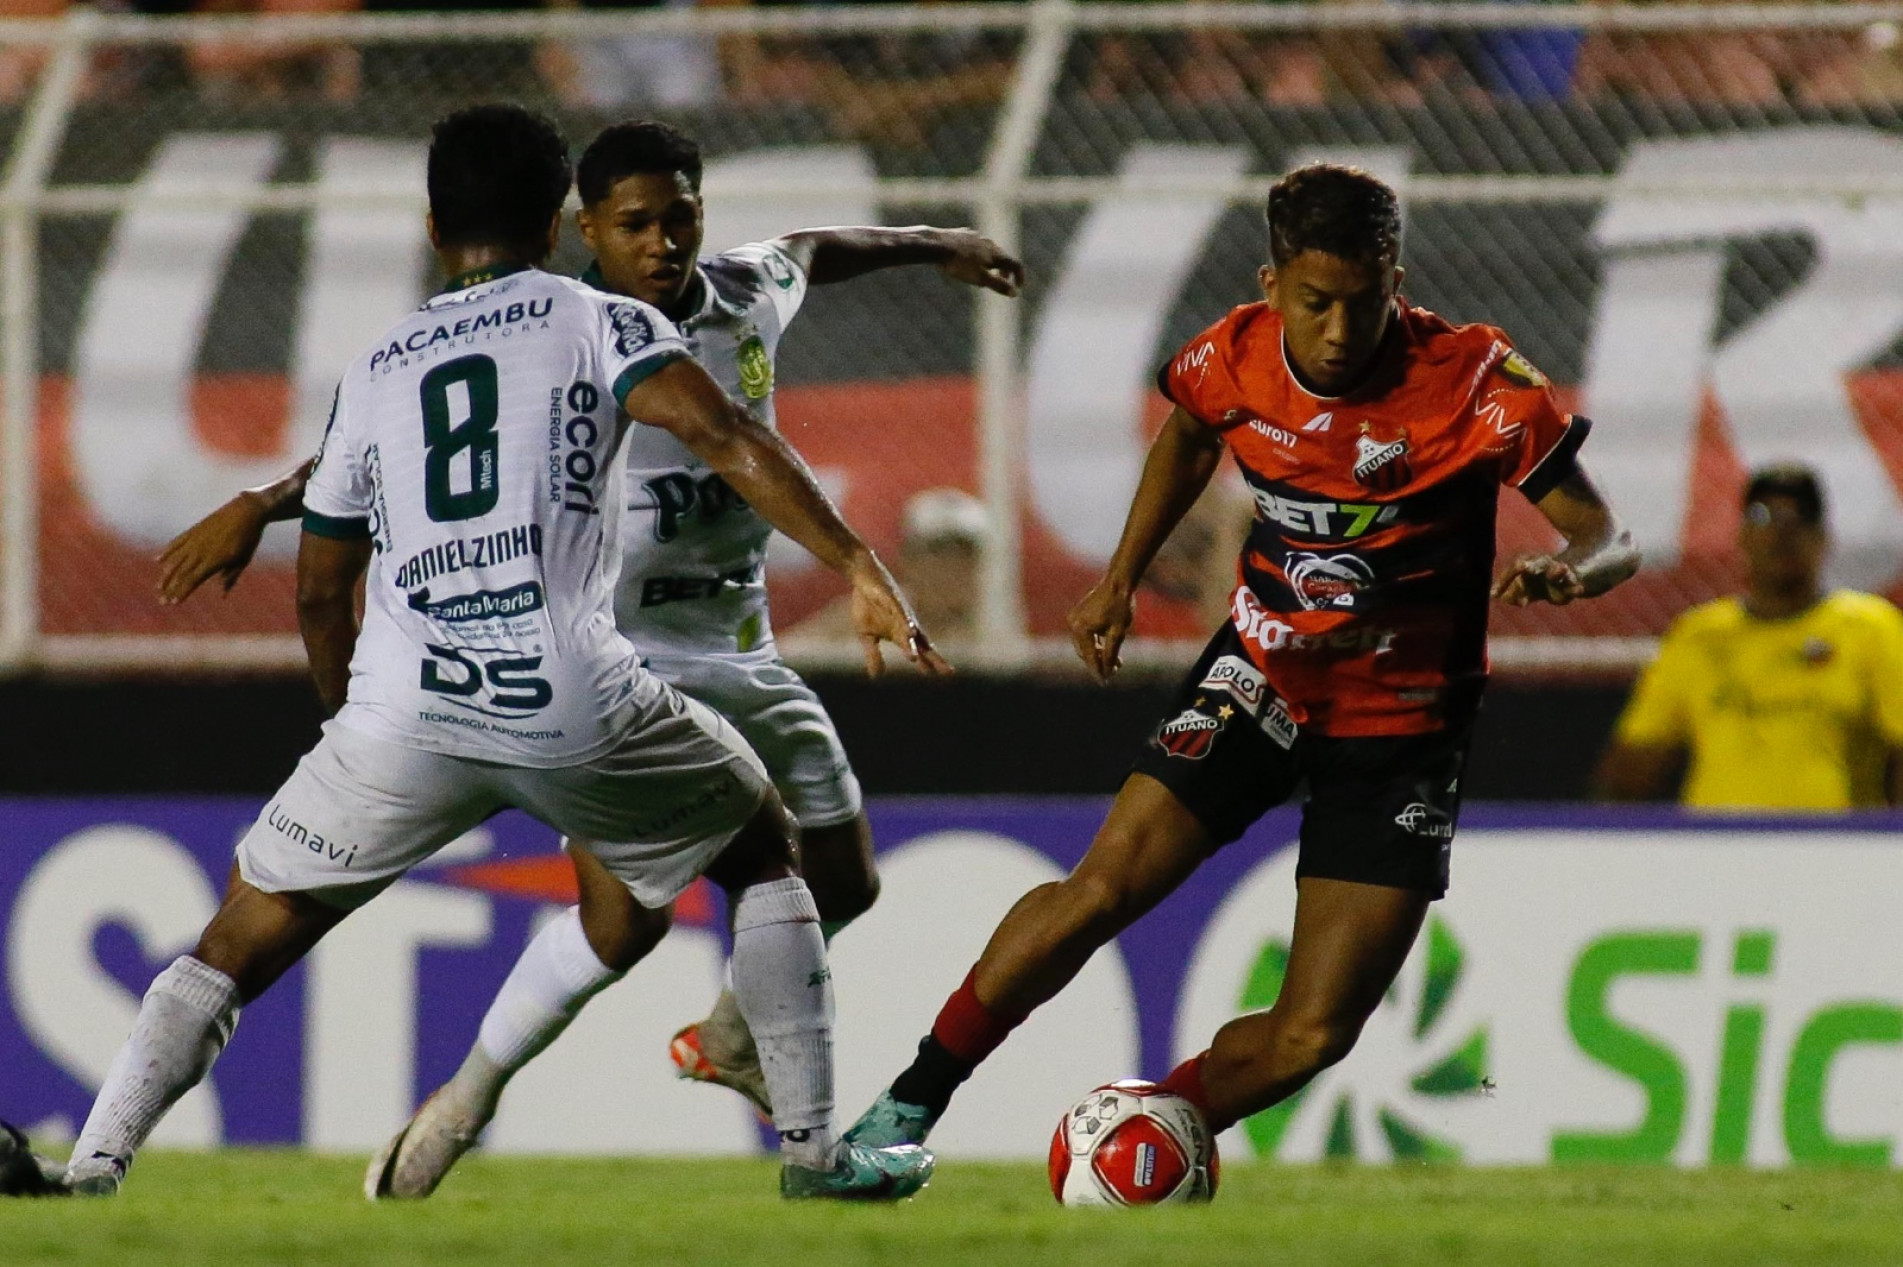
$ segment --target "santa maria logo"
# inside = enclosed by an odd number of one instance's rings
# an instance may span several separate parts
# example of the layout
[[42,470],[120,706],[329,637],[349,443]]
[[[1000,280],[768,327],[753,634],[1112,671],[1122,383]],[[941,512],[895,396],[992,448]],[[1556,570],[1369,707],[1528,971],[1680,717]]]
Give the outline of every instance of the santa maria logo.
[[757,333],[751,333],[740,343],[737,354],[740,383],[743,393],[751,400],[762,400],[772,392],[774,381],[774,371],[771,359],[766,352],[763,341]]
[[1405,430],[1394,438],[1383,440],[1374,435],[1372,423],[1364,421],[1356,441],[1355,463],[1352,469],[1354,477],[1359,484],[1374,491],[1391,492],[1399,489],[1413,477],[1407,458],[1409,446]]
[[[1298,1115],[1321,1129],[1320,1156],[1350,1160],[1461,1161],[1463,1153],[1458,1143],[1435,1134],[1412,1117],[1422,1102],[1486,1094],[1491,1088],[1488,1028],[1483,1024],[1462,1033],[1453,1029],[1452,1009],[1466,970],[1466,954],[1449,924],[1437,914],[1429,918],[1423,954],[1417,953],[1364,1032],[1363,1048],[1384,1029],[1399,1030],[1405,1072],[1397,1085],[1384,1089],[1367,1078],[1384,1053],[1357,1051],[1293,1097],[1244,1121],[1242,1127],[1257,1155],[1272,1159],[1288,1142]],[[1289,943],[1274,936],[1264,944],[1235,1004],[1238,1013],[1271,1007],[1280,991],[1289,964]]]

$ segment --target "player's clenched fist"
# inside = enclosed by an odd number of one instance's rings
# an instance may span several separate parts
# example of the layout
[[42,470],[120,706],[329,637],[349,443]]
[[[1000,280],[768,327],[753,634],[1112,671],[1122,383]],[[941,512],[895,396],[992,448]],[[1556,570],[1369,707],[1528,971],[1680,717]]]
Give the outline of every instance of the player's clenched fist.
[[970,229],[946,229],[939,231],[940,244],[950,252],[940,264],[941,270],[954,281],[985,288],[1010,298],[1017,296],[1025,278],[1024,265],[993,241]]
[[1108,683],[1120,665],[1120,648],[1134,619],[1135,603],[1132,590],[1106,580],[1098,582],[1071,611],[1068,620],[1075,650],[1082,661],[1100,683]]
[[906,597],[882,563],[869,553],[851,571],[852,590],[850,608],[852,626],[863,647],[869,676],[878,678],[885,669],[880,643],[892,642],[906,658],[930,676],[952,673],[952,666],[938,653],[919,624]]
[[1587,588],[1573,565],[1549,555],[1539,555],[1517,559],[1495,583],[1492,595],[1501,602],[1520,608],[1535,602],[1546,602],[1555,605],[1564,605],[1585,595]]

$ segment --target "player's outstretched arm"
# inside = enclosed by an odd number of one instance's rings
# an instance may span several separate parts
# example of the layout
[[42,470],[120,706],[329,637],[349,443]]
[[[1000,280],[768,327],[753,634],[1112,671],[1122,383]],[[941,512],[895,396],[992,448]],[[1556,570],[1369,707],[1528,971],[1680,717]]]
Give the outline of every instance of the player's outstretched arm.
[[1076,653],[1099,682],[1107,683],[1120,665],[1120,648],[1133,620],[1135,589],[1159,549],[1204,490],[1219,464],[1223,446],[1220,435],[1178,408],[1171,413],[1148,453],[1142,475],[1118,545],[1102,579],[1071,610],[1068,621]]
[[798,454],[784,439],[737,407],[698,363],[682,357],[631,386],[622,404],[632,419],[667,430],[710,466],[763,518],[852,582],[852,624],[865,649],[868,672],[874,677],[883,671],[880,642],[890,642],[924,671],[934,674],[951,671],[920,627],[906,597],[881,562],[841,517]]
[[1494,585],[1493,596],[1504,603],[1520,607],[1542,601],[1558,605],[1604,593],[1633,576],[1639,570],[1641,555],[1629,532],[1623,528],[1582,467],[1577,467],[1536,505],[1568,543],[1559,553],[1525,556],[1512,563]]
[[166,605],[182,602],[212,576],[223,576],[223,590],[228,593],[248,566],[268,524],[302,515],[304,489],[315,459],[306,461],[269,484],[244,490],[174,538],[160,555],[159,595]]
[[357,587],[368,568],[372,552],[371,538],[341,540],[305,531],[301,539],[297,567],[297,610],[300,630],[320,700],[327,713],[335,715],[345,701],[349,677],[349,666],[358,634],[355,601]]
[[1024,284],[1024,265],[991,240],[970,229],[921,226],[898,228],[864,226],[805,229],[785,236],[773,243],[803,268],[811,285],[823,285],[843,281],[882,269],[917,264],[935,264],[949,279],[1015,298]]

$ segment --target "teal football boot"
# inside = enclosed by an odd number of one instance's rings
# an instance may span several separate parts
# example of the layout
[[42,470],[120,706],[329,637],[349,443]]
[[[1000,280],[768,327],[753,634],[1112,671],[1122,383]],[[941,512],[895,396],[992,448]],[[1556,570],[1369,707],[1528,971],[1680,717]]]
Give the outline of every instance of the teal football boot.
[[923,1106],[896,1101],[889,1088],[879,1095],[868,1109],[843,1136],[846,1143],[884,1149],[907,1145],[922,1145],[939,1117]]
[[927,1185],[936,1163],[933,1154],[921,1147],[910,1145],[888,1148],[875,1148],[859,1144],[842,1145],[838,1167],[825,1172],[787,1163],[781,1171],[781,1196],[788,1200],[823,1199],[850,1201],[895,1201],[911,1197]]

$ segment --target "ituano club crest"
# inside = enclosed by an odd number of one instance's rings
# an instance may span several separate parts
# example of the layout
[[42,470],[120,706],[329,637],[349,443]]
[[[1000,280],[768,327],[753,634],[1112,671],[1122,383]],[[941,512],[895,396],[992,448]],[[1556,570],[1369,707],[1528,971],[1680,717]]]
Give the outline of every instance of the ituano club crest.
[[1372,423],[1363,421],[1356,442],[1356,452],[1353,474],[1358,484],[1378,492],[1391,492],[1399,489],[1411,480],[1412,474],[1408,459],[1409,446],[1405,430],[1392,440],[1381,440],[1372,435]]

